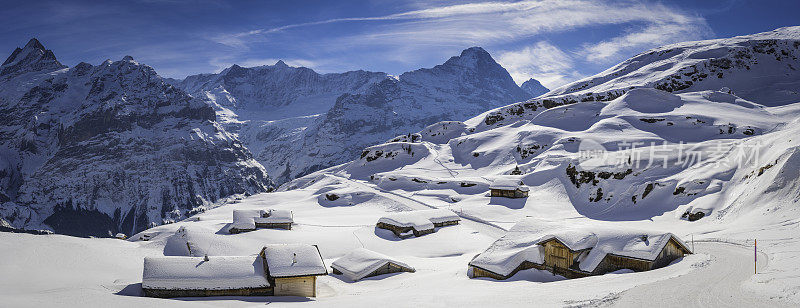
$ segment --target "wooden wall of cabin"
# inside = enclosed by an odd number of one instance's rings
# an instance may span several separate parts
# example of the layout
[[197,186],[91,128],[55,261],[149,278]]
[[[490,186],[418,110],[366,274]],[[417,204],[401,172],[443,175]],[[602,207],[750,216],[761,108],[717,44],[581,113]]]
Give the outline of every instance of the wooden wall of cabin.
[[660,268],[668,265],[676,259],[684,256],[685,252],[681,247],[675,240],[671,238],[667,244],[658,256],[654,261],[652,265],[652,269]]
[[185,297],[198,297],[221,296],[273,296],[273,287],[267,287],[265,288],[252,288],[240,289],[218,290],[176,290],[154,289],[143,289],[144,295],[148,297],[164,298]]
[[389,262],[387,262],[387,263],[366,276],[364,277],[370,277],[387,274],[399,272],[412,272],[414,271],[409,268],[403,267],[397,264]]
[[291,296],[314,297],[316,296],[316,276],[302,276],[298,277],[275,278],[274,295],[277,296]]
[[593,274],[598,275],[623,269],[629,269],[635,271],[645,271],[651,269],[652,263],[651,261],[630,258],[609,254],[607,254],[598,266],[594,269]]
[[575,258],[572,252],[564,245],[554,240],[544,243],[545,251],[545,256],[544,265],[548,267],[557,267],[563,269],[567,269],[571,267]]

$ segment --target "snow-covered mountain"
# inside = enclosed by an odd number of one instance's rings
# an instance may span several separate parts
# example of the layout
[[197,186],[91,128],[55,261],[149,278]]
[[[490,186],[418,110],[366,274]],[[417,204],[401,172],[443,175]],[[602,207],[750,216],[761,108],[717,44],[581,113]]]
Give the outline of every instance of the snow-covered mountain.
[[533,98],[537,97],[546,93],[550,91],[537,80],[533,78],[531,78],[524,82],[520,87]]
[[[653,84],[641,84],[613,95],[562,104],[563,94],[554,94],[496,109],[464,121],[443,121],[363,149],[353,160],[292,180],[273,192],[236,200],[181,221],[151,228],[125,241],[0,233],[0,271],[16,279],[0,280],[0,288],[9,291],[3,302],[15,306],[50,304],[56,299],[76,299],[89,306],[134,305],[150,302],[155,305],[184,306],[187,302],[138,297],[142,278],[142,259],[147,256],[254,256],[267,244],[315,244],[327,264],[362,247],[400,260],[416,269],[416,273],[398,273],[355,282],[335,274],[316,277],[317,297],[312,303],[335,307],[407,303],[410,293],[422,305],[433,302],[453,306],[535,303],[547,307],[641,306],[650,305],[683,307],[696,305],[793,307],[800,303],[800,235],[800,101],[773,101],[763,92],[759,99],[737,95],[754,91],[744,85],[733,90],[699,82],[695,88],[669,92]],[[618,271],[599,276],[570,279],[532,268],[521,270],[503,282],[488,278],[470,279],[468,265],[477,255],[490,252],[494,263],[517,264],[531,256],[543,234],[571,230],[642,230],[635,239],[622,241],[615,250],[633,250],[659,245],[649,234],[669,232],[683,239],[693,252],[662,268],[644,272]],[[411,100],[401,97],[405,86],[402,79],[383,81],[362,93],[342,95],[335,109],[358,120],[364,112],[382,120],[405,119],[403,114],[382,116]],[[450,209],[461,218],[459,223],[420,237],[398,238],[390,231],[374,227],[389,212]],[[292,210],[295,225],[292,230],[268,229],[229,234],[233,210]],[[276,138],[291,138],[295,120],[320,131],[313,123],[342,123],[329,114],[265,122]],[[528,198],[492,197],[488,189],[497,180],[522,181],[530,189]],[[724,71],[724,78],[738,80],[775,63],[761,59],[749,69]],[[783,84],[771,84],[781,94],[797,90],[791,73]],[[253,297],[247,300],[224,301],[223,305],[244,306],[271,299]],[[751,36],[736,43],[748,47],[770,33]],[[51,259],[54,255],[73,255],[68,267]],[[679,44],[688,48],[705,48],[709,41]],[[378,130],[378,124],[365,121],[350,124]],[[778,40],[792,45],[800,36],[792,34]],[[586,80],[602,80],[611,70]],[[775,31],[795,34],[798,27]],[[782,60],[797,68],[799,60]],[[596,234],[584,233],[589,242]],[[753,79],[756,88],[764,85]]]
[[308,173],[353,159],[364,147],[381,142],[405,132],[418,130],[435,122],[453,119],[462,120],[490,109],[532,97],[516,85],[508,73],[483,48],[473,47],[437,66],[403,73],[396,79],[385,74],[361,71],[320,75],[309,69],[290,67],[281,61],[271,66],[248,68],[233,66],[218,74],[190,76],[178,85],[187,91],[215,102],[221,117],[232,120],[226,122],[230,130],[238,133],[242,141],[278,182],[284,182]]
[[800,101],[800,68],[797,63],[800,56],[800,27],[786,27],[767,32],[730,38],[672,44],[646,51],[598,74],[560,87],[549,92],[547,96],[539,97],[493,111],[485,117],[487,126],[507,118],[511,120],[531,117],[545,109],[578,102],[599,101],[611,101],[631,89],[641,87],[650,87],[673,93],[683,93],[702,90],[716,90],[727,88],[740,97],[767,106],[777,106]]
[[69,69],[57,61],[53,53],[33,38],[25,47],[16,49],[0,68],[0,208],[0,215],[14,227],[30,229],[47,228],[63,234],[108,236],[110,232],[134,233],[152,226],[185,218],[230,195],[264,192],[272,185],[264,169],[238,140],[217,123],[214,109],[209,105],[166,83],[151,67],[137,63],[130,56],[118,61],[108,60],[96,66],[83,62]]
[[240,120],[274,120],[323,113],[333,105],[337,97],[343,94],[363,92],[369,86],[389,77],[384,73],[361,71],[353,71],[342,73],[319,74],[309,68],[301,67],[291,67],[279,60],[275,65],[270,65],[248,68],[234,65],[217,74],[203,74],[189,76],[175,85],[188,92],[216,103],[219,107],[236,111],[236,118]]
[[[460,216],[503,226],[526,216],[562,224],[568,220],[574,225],[603,225],[611,222],[723,238],[727,241],[743,241],[757,237],[771,243],[767,249],[781,270],[762,274],[759,282],[770,281],[770,286],[757,288],[798,299],[798,279],[778,272],[800,272],[800,268],[787,256],[797,248],[797,236],[781,237],[797,227],[800,199],[800,97],[796,97],[800,76],[793,70],[800,66],[800,26],[728,39],[675,44],[646,52],[597,75],[563,87],[535,99],[492,110],[463,122],[453,121],[437,123],[415,133],[365,148],[358,159],[296,179],[281,186],[279,191],[337,195],[348,200],[359,200],[366,192],[342,189],[345,183],[356,182],[440,208],[457,208]],[[513,175],[530,187],[531,196],[521,201],[492,197],[485,193],[493,181]],[[667,87],[683,79],[681,88]]]

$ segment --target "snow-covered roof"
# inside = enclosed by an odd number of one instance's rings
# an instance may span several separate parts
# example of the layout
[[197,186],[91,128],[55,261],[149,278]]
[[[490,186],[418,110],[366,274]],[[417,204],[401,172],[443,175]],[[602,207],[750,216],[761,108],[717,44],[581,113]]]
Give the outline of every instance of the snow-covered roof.
[[271,244],[264,247],[262,251],[268,267],[269,275],[273,277],[288,277],[318,275],[326,275],[327,271],[317,246],[304,244]]
[[502,176],[494,180],[490,186],[490,189],[510,190],[514,190],[518,189],[522,191],[527,191],[530,189],[524,185],[520,177],[516,176]]
[[142,287],[148,289],[183,290],[220,290],[270,287],[264,272],[263,263],[256,256],[210,256],[208,262],[202,257],[180,257],[170,256],[168,257],[146,257],[144,261]]
[[627,257],[653,261],[672,237],[688,251],[687,245],[671,233],[663,233],[634,229],[614,228],[603,226],[584,226],[565,229],[552,224],[542,224],[533,219],[526,219],[517,224],[504,236],[491,245],[488,249],[474,258],[470,264],[504,276],[509,274],[524,261],[542,264],[544,260],[544,251],[543,246],[538,244],[555,239],[574,251],[590,249],[588,253],[582,256],[578,261],[580,271],[593,272],[607,254],[612,254]]
[[676,241],[685,248],[687,247],[683,242],[671,233],[660,233],[638,230],[616,229],[604,229],[597,232],[598,242],[585,257],[579,260],[579,267],[582,271],[591,272],[597,267],[607,254],[612,254],[627,257],[652,261],[656,259],[662,250],[667,244],[671,238],[675,238]]
[[363,248],[359,248],[333,262],[331,266],[341,272],[345,276],[352,280],[357,281],[372,273],[379,268],[389,262],[414,270],[412,267],[403,262],[395,260],[385,255]]
[[254,219],[258,223],[293,223],[293,216],[291,210],[269,210],[269,217],[258,217]]
[[587,233],[571,229],[561,230],[561,231],[546,235],[539,240],[536,244],[542,244],[551,240],[557,240],[573,251],[577,251],[592,248],[598,243],[598,237],[593,233]]
[[255,229],[255,217],[260,217],[266,212],[263,210],[233,210],[233,221],[230,228],[245,229]]
[[460,217],[452,211],[447,209],[433,209],[429,210],[424,210],[410,211],[390,213],[380,218],[377,222],[403,227],[412,227],[417,230],[428,230],[434,228],[434,223],[439,223],[451,221],[460,221]]

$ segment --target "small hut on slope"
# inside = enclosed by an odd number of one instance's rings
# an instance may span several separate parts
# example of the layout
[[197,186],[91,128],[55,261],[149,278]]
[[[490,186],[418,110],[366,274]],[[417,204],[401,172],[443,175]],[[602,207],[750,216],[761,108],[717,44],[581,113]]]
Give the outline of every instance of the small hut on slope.
[[264,246],[260,254],[264,264],[269,281],[274,287],[274,295],[279,296],[291,296],[316,297],[316,276],[327,275],[327,270],[318,248],[316,245],[296,244],[273,244]]
[[371,277],[386,274],[398,272],[415,272],[415,269],[403,262],[395,260],[385,255],[363,248],[359,248],[333,262],[331,266],[333,274],[342,275],[354,281],[357,281],[367,277]]
[[266,210],[233,210],[233,221],[229,229],[229,233],[239,233],[253,231],[259,228],[277,228],[290,230],[293,223],[293,213],[288,210],[279,210],[270,209]]
[[269,210],[264,216],[255,218],[255,224],[257,228],[277,228],[290,230],[293,222],[293,213],[288,210]]
[[435,228],[459,224],[460,217],[452,211],[447,209],[432,209],[430,210],[423,210],[400,212],[391,213],[381,217],[376,225],[377,228],[386,229],[392,231],[397,237],[405,237],[410,233],[417,237],[435,232]]
[[262,210],[234,210],[232,216],[233,214],[233,221],[229,229],[229,233],[239,233],[251,231],[256,230],[255,217],[262,217],[266,215],[266,211]]
[[528,197],[529,187],[524,185],[520,177],[516,176],[501,176],[494,181],[490,186],[490,193],[491,197],[521,198],[525,198]]
[[210,256],[207,261],[204,257],[148,257],[144,259],[142,287],[145,296],[166,298],[175,297],[218,296],[261,296],[272,295],[273,289],[265,276],[263,264],[259,258],[252,256]]
[[533,268],[547,270],[568,278],[576,278],[602,274],[622,269],[629,269],[635,271],[645,271],[666,266],[676,259],[693,252],[674,234],[629,229],[594,227],[573,228],[547,231],[541,229],[537,232],[525,233],[527,221],[523,220],[505,236],[497,241],[485,251],[474,258],[470,263],[471,277],[489,277],[501,280],[509,278],[520,270]]

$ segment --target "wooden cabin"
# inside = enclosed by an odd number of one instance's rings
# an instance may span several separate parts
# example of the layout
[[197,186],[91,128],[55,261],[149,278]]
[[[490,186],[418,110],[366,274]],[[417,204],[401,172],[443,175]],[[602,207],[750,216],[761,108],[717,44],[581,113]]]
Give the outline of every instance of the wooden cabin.
[[272,245],[266,245],[259,254],[263,262],[263,266],[266,271],[267,278],[274,287],[274,296],[291,296],[316,297],[316,276],[327,275],[327,270],[318,248],[316,245],[296,244],[274,244]]
[[403,262],[391,258],[385,255],[363,248],[359,248],[333,262],[331,266],[333,274],[342,275],[354,281],[357,281],[368,277],[372,277],[387,274],[401,272],[415,272],[414,268]]
[[228,231],[233,234],[257,230],[257,228],[273,228],[290,230],[293,223],[293,213],[288,210],[279,210],[270,209],[266,210],[233,210],[233,221]]
[[520,198],[524,198],[528,197],[529,187],[524,185],[524,184],[520,178],[516,176],[504,176],[495,180],[490,187],[490,196],[493,197]]
[[259,258],[254,256],[212,256],[207,258],[201,257],[148,257],[144,259],[142,289],[145,296],[163,298],[209,296],[265,296],[273,294],[273,289],[265,274],[263,264]]
[[402,238],[407,237],[411,234],[418,237],[427,234],[434,233],[437,228],[459,224],[460,217],[451,210],[443,209],[432,209],[430,210],[424,210],[397,212],[388,214],[380,218],[376,224],[376,228],[390,230],[398,237]]
[[293,222],[293,213],[288,210],[270,210],[260,217],[255,218],[255,226],[258,228],[274,228],[290,230],[292,226]]
[[[636,230],[612,229],[588,230],[573,229],[543,236],[533,242],[529,242],[529,247],[524,246],[524,241],[531,237],[524,234],[513,234],[520,239],[503,237],[483,253],[476,256],[470,263],[470,277],[489,277],[500,280],[508,279],[520,270],[535,268],[549,271],[567,278],[576,278],[603,274],[623,269],[629,269],[637,272],[655,269],[669,265],[672,261],[692,252],[681,240],[671,233],[655,233]],[[515,252],[504,251],[504,247],[524,247]]]

